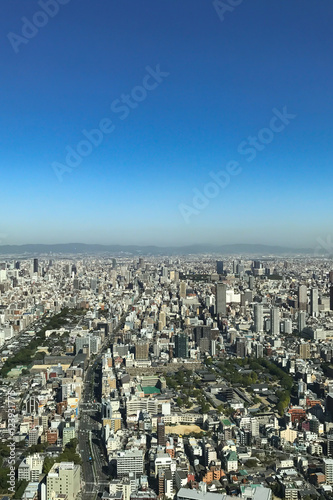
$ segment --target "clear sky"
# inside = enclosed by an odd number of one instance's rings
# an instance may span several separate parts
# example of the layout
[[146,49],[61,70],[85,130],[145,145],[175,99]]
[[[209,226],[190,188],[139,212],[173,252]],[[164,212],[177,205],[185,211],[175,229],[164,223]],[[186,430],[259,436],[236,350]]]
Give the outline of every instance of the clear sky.
[[[196,243],[260,243],[315,247],[317,238],[327,239],[332,227],[333,91],[333,0],[225,0],[228,10],[210,0],[48,0],[2,0],[2,14],[0,18],[1,88],[0,98],[1,154],[1,210],[0,239],[3,244],[84,242],[99,243],[178,245]],[[68,148],[76,152],[76,166],[66,160]],[[104,130],[91,137],[88,132],[99,127]],[[210,175],[219,173],[220,186]]]

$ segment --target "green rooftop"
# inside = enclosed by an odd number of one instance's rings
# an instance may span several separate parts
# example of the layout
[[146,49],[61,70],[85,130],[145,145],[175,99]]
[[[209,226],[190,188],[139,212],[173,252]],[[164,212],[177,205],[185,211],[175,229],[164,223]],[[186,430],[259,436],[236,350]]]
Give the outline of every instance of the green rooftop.
[[149,386],[145,387],[142,387],[142,389],[145,395],[159,394],[161,392],[160,389],[154,386]]

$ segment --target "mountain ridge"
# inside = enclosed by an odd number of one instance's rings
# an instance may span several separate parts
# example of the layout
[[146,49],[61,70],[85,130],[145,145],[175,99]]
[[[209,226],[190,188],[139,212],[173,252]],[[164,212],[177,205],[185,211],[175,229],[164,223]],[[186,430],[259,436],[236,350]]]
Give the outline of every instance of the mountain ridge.
[[275,245],[253,244],[228,244],[222,245],[200,244],[195,244],[179,246],[172,246],[164,247],[153,245],[122,245],[118,244],[108,245],[96,244],[74,243],[58,244],[35,244],[13,245],[0,245],[0,255],[7,255],[36,254],[54,253],[59,254],[82,254],[115,253],[127,253],[133,255],[170,255],[209,254],[240,254],[263,255],[276,255],[287,254],[292,255],[313,253],[313,249],[305,248],[298,249],[289,247]]

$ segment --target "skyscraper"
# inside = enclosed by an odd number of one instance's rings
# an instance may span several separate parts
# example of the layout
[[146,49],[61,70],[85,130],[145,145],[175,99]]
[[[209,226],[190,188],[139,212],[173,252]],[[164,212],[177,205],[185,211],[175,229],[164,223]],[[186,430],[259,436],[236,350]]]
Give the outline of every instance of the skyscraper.
[[226,284],[222,283],[217,283],[216,286],[216,311],[217,315],[222,315],[222,316],[226,315],[226,294],[227,288]]
[[238,337],[240,338],[237,338],[235,346],[236,356],[239,357],[244,358],[246,353],[246,347],[245,340],[246,339]]
[[223,274],[224,271],[223,266],[223,261],[216,261],[216,272],[219,274]]
[[306,313],[303,311],[299,311],[298,316],[298,331],[301,332],[303,331],[306,325]]
[[280,332],[280,325],[279,312],[279,308],[277,307],[272,307],[270,312],[271,320],[271,334],[274,335],[278,335]]
[[298,294],[299,310],[302,311],[307,311],[307,289],[306,285],[300,285],[298,289]]
[[180,290],[179,294],[181,298],[186,298],[186,283],[184,282],[180,282]]
[[165,426],[164,422],[160,421],[159,421],[157,425],[157,441],[158,445],[163,446],[165,446]]
[[33,261],[33,273],[38,273],[38,260],[36,257]]
[[185,333],[181,333],[177,335],[176,335],[174,339],[175,343],[175,357],[180,358],[187,358],[188,356],[188,337]]
[[149,358],[149,343],[147,342],[139,342],[135,344],[135,359],[138,360],[148,360]]
[[313,316],[317,316],[318,314],[318,288],[311,288],[310,303],[311,311],[311,315]]
[[254,307],[254,329],[256,333],[263,332],[263,305],[261,304],[255,304]]

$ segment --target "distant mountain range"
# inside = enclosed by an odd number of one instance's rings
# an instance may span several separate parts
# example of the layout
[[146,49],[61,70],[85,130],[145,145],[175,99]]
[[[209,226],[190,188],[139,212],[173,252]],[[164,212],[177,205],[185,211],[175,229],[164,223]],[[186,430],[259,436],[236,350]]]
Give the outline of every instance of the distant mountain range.
[[214,254],[229,255],[236,254],[264,256],[281,255],[313,254],[313,249],[297,249],[279,246],[275,246],[256,244],[238,244],[220,245],[200,244],[177,247],[172,246],[168,247],[129,245],[109,245],[74,243],[69,243],[67,244],[37,244],[15,245],[4,245],[0,246],[0,254],[5,255],[22,255],[59,254],[114,254],[147,255],[178,255],[201,254]]

